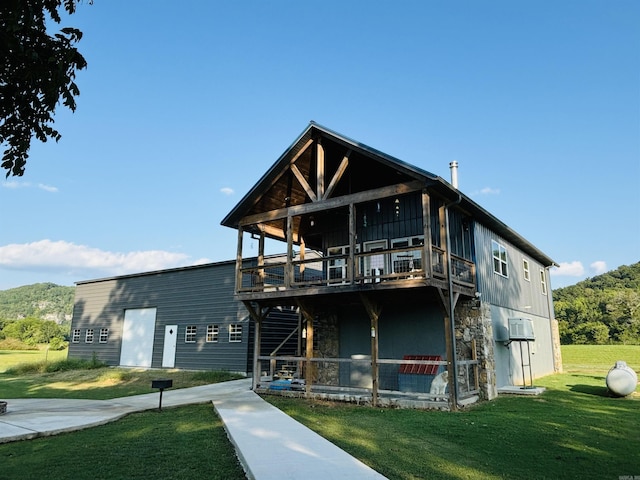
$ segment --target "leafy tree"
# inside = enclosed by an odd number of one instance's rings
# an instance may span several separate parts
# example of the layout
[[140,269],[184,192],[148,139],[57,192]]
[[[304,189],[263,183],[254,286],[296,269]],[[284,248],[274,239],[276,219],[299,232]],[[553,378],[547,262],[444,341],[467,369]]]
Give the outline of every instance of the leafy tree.
[[569,287],[558,289],[553,291],[555,312],[559,327],[562,344],[579,343],[588,343],[592,344],[613,343],[640,344],[640,262],[629,266],[622,266],[615,270],[583,281]]
[[28,345],[34,345],[51,342],[54,339],[64,340],[64,330],[57,324],[54,321],[42,320],[34,318],[27,318],[10,322],[5,325],[2,331],[6,338],[14,338],[23,342]]
[[73,14],[81,0],[1,0],[0,8],[0,144],[7,145],[2,158],[2,168],[7,170],[6,175],[23,176],[32,138],[32,136],[45,143],[48,138],[59,140],[62,136],[51,126],[56,107],[60,101],[73,112],[76,108],[75,97],[79,95],[79,90],[75,82],[76,71],[84,69],[87,63],[74,45],[82,38],[82,32],[75,28],[67,27],[52,35],[47,32],[45,16],[59,24],[61,20],[59,11],[61,7],[69,14]]

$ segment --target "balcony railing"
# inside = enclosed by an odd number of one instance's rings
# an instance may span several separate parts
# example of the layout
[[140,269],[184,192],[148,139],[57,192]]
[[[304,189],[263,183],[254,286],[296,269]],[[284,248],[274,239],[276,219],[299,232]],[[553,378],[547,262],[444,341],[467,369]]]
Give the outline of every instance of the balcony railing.
[[[424,271],[423,246],[398,248],[350,254],[331,255],[287,261],[282,256],[266,259],[264,265],[255,265],[255,261],[244,260],[240,270],[238,292],[262,292],[279,291],[291,288],[346,285],[357,285],[430,278],[447,279],[446,253],[441,249],[432,245],[431,254],[430,271]],[[452,254],[451,259],[452,280],[457,284],[470,287],[475,286],[475,266],[473,262]]]
[[[351,400],[358,397],[365,401],[370,401],[373,394],[373,370],[370,356],[359,355],[348,358],[310,358],[294,356],[258,356],[257,370],[261,373],[258,389],[266,391],[300,391],[323,396],[327,398],[347,398]],[[446,370],[447,362],[443,360],[378,359],[378,398],[411,398],[446,403],[450,397],[448,391],[443,395],[430,392],[431,383],[437,374]],[[457,373],[458,393],[461,399],[479,394],[478,379],[478,360],[457,360]]]

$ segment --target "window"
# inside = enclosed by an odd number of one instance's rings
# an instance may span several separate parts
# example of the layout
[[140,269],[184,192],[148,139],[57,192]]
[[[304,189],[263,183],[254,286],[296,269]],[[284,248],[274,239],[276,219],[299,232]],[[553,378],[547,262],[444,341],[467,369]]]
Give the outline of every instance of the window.
[[530,273],[529,262],[527,259],[523,259],[523,272],[524,278],[526,281],[530,281]]
[[85,343],[93,343],[94,333],[93,329],[87,329],[86,332],[85,339]]
[[391,242],[392,249],[404,249],[402,252],[393,252],[391,256],[392,264],[392,273],[402,273],[418,271],[422,269],[422,247],[424,243],[423,236],[414,236],[416,237],[393,239]]
[[507,252],[505,247],[497,242],[492,240],[493,269],[495,273],[508,277],[507,262]]
[[80,339],[80,335],[81,333],[80,329],[74,329],[72,335],[72,343],[79,343]]
[[[348,257],[350,253],[350,246],[336,246],[334,247],[329,247],[327,251],[327,257],[340,257],[338,258],[328,258],[328,285],[334,285],[345,284],[348,280]],[[356,244],[356,253],[359,253],[359,246]]]
[[197,326],[193,325],[188,325],[190,326],[186,326],[185,335],[185,343],[195,343],[196,339],[197,330]]
[[107,343],[108,339],[108,333],[109,329],[107,328],[101,328],[100,330],[99,343]]
[[546,280],[545,271],[541,269],[540,272],[541,286],[541,290],[543,295],[547,295],[547,287]]
[[229,342],[241,342],[242,340],[242,325],[236,324],[232,324],[230,325],[229,326]]
[[218,342],[218,339],[219,329],[218,325],[208,325],[207,327],[206,342],[211,343]]

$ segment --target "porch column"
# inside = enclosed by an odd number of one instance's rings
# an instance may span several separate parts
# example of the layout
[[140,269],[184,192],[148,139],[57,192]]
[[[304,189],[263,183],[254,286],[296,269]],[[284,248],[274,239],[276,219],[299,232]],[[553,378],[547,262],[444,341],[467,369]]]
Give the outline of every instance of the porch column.
[[378,353],[378,343],[379,332],[378,330],[379,318],[382,309],[380,305],[371,300],[370,298],[363,294],[361,295],[361,299],[365,307],[370,318],[371,325],[371,329],[370,333],[371,337],[371,349],[372,401],[373,407],[377,406],[378,400],[379,376]]
[[287,215],[286,224],[287,252],[286,265],[284,273],[284,287],[290,288],[294,280],[294,276],[295,274],[293,266],[293,221],[292,216],[289,214]]
[[241,269],[242,265],[242,258],[243,236],[243,229],[240,225],[238,228],[237,250],[236,261],[236,293],[240,290],[242,286],[242,273]]
[[379,377],[378,356],[378,318],[375,314],[371,319],[371,354],[372,376],[372,405],[377,407]]
[[259,315],[255,320],[254,350],[253,355],[253,375],[252,390],[256,390],[260,382],[261,374],[261,365],[259,360],[261,340],[261,326],[262,320]]
[[254,321],[255,325],[253,360],[252,390],[255,391],[260,381],[261,373],[259,357],[260,356],[261,338],[261,329],[262,319],[268,314],[268,310],[263,312],[259,305],[255,305],[248,301],[242,301],[249,314],[250,318]]
[[347,272],[347,277],[349,285],[353,285],[357,274],[356,263],[356,244],[357,240],[356,235],[356,209],[354,204],[350,202],[349,207],[349,256]]
[[431,229],[430,206],[430,198],[426,189],[422,193],[422,204],[423,226],[424,243],[423,244],[423,260],[422,265],[425,278],[432,277],[432,246]]
[[302,301],[298,300],[296,302],[302,315],[306,321],[306,327],[301,331],[306,332],[305,372],[305,392],[308,397],[310,395],[313,382],[313,363],[311,360],[313,357],[314,315],[312,310],[308,309]]
[[306,358],[305,379],[305,391],[306,395],[310,395],[313,381],[313,363],[311,359],[313,358],[313,316],[307,316],[306,337],[306,350],[305,354]]

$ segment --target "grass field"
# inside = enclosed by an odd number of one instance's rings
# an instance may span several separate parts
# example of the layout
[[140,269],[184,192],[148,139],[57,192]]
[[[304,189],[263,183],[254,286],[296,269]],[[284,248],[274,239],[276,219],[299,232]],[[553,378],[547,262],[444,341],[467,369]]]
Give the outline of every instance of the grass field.
[[59,351],[41,349],[43,350],[22,350],[18,351],[10,350],[0,350],[0,373],[5,372],[9,368],[24,363],[32,363],[48,361],[52,362],[62,360],[67,358],[67,349]]
[[[543,395],[535,397],[507,396],[457,412],[384,409],[334,403],[270,397],[266,399],[392,480],[443,479],[601,479],[640,476],[640,393],[619,399],[609,396],[604,383],[607,372],[617,360],[623,360],[636,371],[640,371],[640,346],[563,346],[564,373],[536,380],[534,384],[548,388]],[[27,478],[128,478],[161,480],[167,478],[222,478],[234,480],[243,478],[224,432],[209,404],[132,415],[112,424],[53,437],[0,445],[0,480]],[[69,372],[26,376],[30,379],[0,374],[0,387],[9,380],[20,386],[26,396],[52,396],[52,385],[69,397],[84,398],[94,382],[105,399],[109,390],[147,388],[146,380],[112,379],[113,386],[105,385],[103,374],[120,369],[99,369],[74,373],[83,379],[65,377]],[[183,387],[195,380],[186,378]]]

